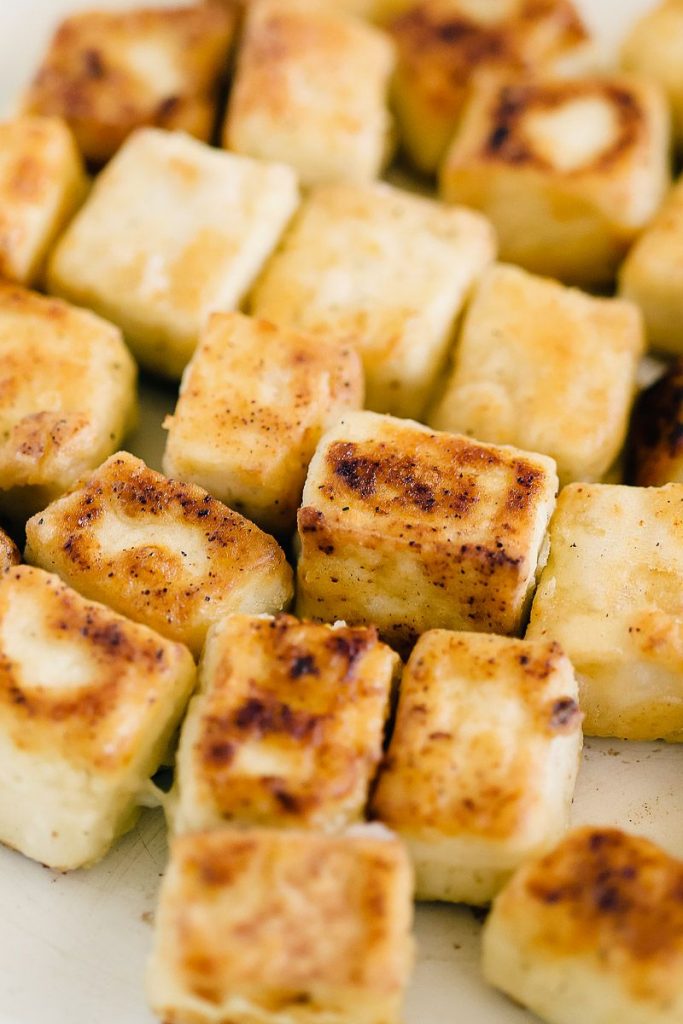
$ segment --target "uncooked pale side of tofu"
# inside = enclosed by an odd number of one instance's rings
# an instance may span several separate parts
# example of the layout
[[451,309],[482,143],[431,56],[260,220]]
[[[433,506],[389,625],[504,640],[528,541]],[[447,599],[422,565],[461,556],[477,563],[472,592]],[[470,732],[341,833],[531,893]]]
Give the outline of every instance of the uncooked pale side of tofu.
[[188,650],[98,604],[87,601],[53,575],[28,566],[15,566],[0,576],[0,759],[3,783],[0,789],[0,841],[51,867],[66,870],[90,864],[104,856],[116,837],[133,826],[150,776],[157,770],[195,683],[195,666]]
[[681,627],[683,604],[683,484],[672,483],[658,489],[601,484],[572,484],[562,490],[549,530],[550,554],[534,598],[527,638],[559,641],[577,671],[585,734],[636,740],[683,741],[683,650]]
[[571,832],[553,851],[521,868],[496,900],[483,932],[483,970],[485,979],[550,1024],[613,1024],[678,1024],[683,1016],[683,864],[650,841],[611,828],[585,827]]
[[175,413],[163,423],[169,432],[163,463],[167,475],[196,483],[270,532],[282,534],[294,531],[307,468],[321,434],[345,411],[362,407],[364,383],[361,361],[355,349],[331,339],[313,337],[237,313],[213,314],[203,332],[197,349],[185,372]]
[[289,603],[292,595],[291,570],[277,542],[197,486],[168,479],[128,453],[120,452],[26,524],[26,560],[56,573],[88,598],[106,603],[119,612],[189,646],[196,656],[200,653],[209,626],[231,612],[268,613],[279,611]]
[[479,904],[488,903],[518,866],[557,842],[567,826],[582,744],[581,720],[576,682],[570,662],[556,643],[528,641],[484,634],[432,630],[421,636],[403,673],[395,728],[372,802],[372,814],[401,836],[414,860],[417,898]]
[[310,466],[298,519],[300,553],[298,565],[297,614],[320,621],[344,620],[352,624],[375,623],[385,639],[403,651],[424,631],[435,627],[515,634],[522,628],[539,563],[543,558],[545,533],[554,505],[558,482],[553,460],[545,456],[482,444],[462,436],[434,432],[417,423],[366,412],[348,414],[322,438]]
[[99,313],[120,326],[137,359],[149,369],[169,377],[179,377],[196,346],[201,329],[211,312],[238,308],[298,205],[297,179],[291,167],[261,162],[214,149],[181,133],[149,128],[136,131],[101,173],[87,201],[53,253],[48,270],[49,290]]
[[330,837],[310,832],[217,829],[176,838],[172,843],[170,866],[163,881],[147,984],[149,1003],[160,1018],[180,1024],[340,1024],[397,1024],[412,963],[412,871],[403,847],[394,837],[363,834]]

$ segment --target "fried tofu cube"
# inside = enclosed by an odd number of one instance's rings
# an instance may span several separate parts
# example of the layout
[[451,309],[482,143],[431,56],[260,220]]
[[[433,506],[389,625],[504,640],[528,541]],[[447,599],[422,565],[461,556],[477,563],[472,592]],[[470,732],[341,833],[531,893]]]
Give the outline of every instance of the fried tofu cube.
[[286,162],[296,169],[304,186],[335,182],[366,182],[378,177],[390,154],[391,124],[387,103],[390,77],[394,66],[394,53],[390,40],[380,30],[344,12],[327,8],[312,0],[259,0],[249,11],[223,133],[223,143],[226,148],[262,159]]
[[629,739],[683,741],[683,634],[680,623],[683,612],[683,485],[672,483],[660,488],[642,488],[603,484],[571,484],[562,491],[550,527],[550,557],[542,573],[533,604],[527,638],[558,640],[577,670],[585,734]]
[[382,183],[364,186],[341,185],[318,187],[309,197],[275,257],[271,260],[253,295],[251,306],[253,314],[357,348],[363,360],[366,377],[366,405],[378,411],[419,418],[444,367],[458,316],[474,281],[495,256],[495,240],[489,223],[477,213],[462,209],[453,209]]
[[8,517],[21,521],[66,491],[83,473],[95,468],[118,447],[136,416],[136,366],[117,328],[92,313],[8,283],[0,283],[0,508]]
[[645,348],[642,319],[636,305],[614,299],[596,298],[512,266],[498,265],[484,275],[468,308],[444,394],[428,421],[434,428],[473,436],[482,441],[509,444],[550,455],[556,460],[561,485],[574,480],[599,480],[615,460],[625,440],[639,360]]
[[120,451],[61,498],[26,523],[26,560],[54,572],[87,597],[103,603],[200,653],[209,626],[231,612],[270,613],[281,610],[292,597],[291,571],[280,546],[270,537],[197,486],[167,479],[130,454]]
[[325,621],[342,619],[352,624],[376,623],[386,641],[403,650],[425,631],[436,627],[514,634],[522,628],[555,499],[557,479],[553,460],[544,456],[482,444],[461,436],[433,432],[421,425],[367,412],[350,413],[322,438],[310,466],[298,519],[300,546],[297,595],[299,617]]
[[683,901],[683,864],[646,839],[613,829],[585,827],[574,831],[552,851],[522,868],[496,900],[483,934],[483,970],[486,980],[551,1024],[604,1024],[620,1020],[624,1024],[677,1024],[683,1014]]
[[683,145],[683,76],[681,69],[683,62],[683,7],[679,0],[665,0],[646,13],[635,23],[622,45],[621,60],[624,68],[656,80],[663,88],[669,101],[673,117],[674,136],[679,146]]
[[20,553],[16,545],[12,539],[4,530],[0,529],[0,574],[4,572],[21,561]]
[[0,651],[3,667],[0,691],[0,760],[3,783],[0,789],[0,841],[51,867],[66,870],[91,864],[103,856],[116,838],[134,824],[149,777],[158,769],[195,682],[195,666],[188,650],[98,604],[87,601],[53,575],[28,566],[15,566],[0,576]]
[[640,394],[634,410],[629,441],[629,463],[628,482],[643,487],[658,487],[670,482],[683,483],[683,357],[679,357],[666,373]]
[[643,313],[649,342],[654,349],[665,353],[683,354],[683,177],[677,181],[659,212],[628,253],[619,273],[619,291],[622,296],[638,304]]
[[208,636],[200,670],[200,692],[193,701],[181,735],[170,817],[175,832],[198,831],[228,823],[309,828],[335,832],[362,818],[371,782],[380,761],[394,677],[401,662],[397,654],[378,640],[376,628],[318,625],[285,615],[273,617],[233,615],[214,625]]
[[394,80],[393,96],[403,145],[412,162],[421,171],[431,174],[436,171],[456,129],[472,79],[484,69],[495,69],[511,74],[541,67],[567,57],[587,45],[588,33],[570,0],[508,0],[492,4],[474,4],[469,0],[414,0],[388,22],[387,28],[397,47],[397,68]]
[[49,263],[48,280],[50,290],[107,317],[122,328],[136,357],[147,368],[170,377],[178,377],[195,349],[201,328],[211,312],[237,308],[274,247],[299,202],[295,173],[284,165],[262,163],[214,149],[183,134],[148,128],[136,131],[98,178],[90,197],[61,240]]
[[581,717],[573,668],[556,643],[513,639],[487,634],[431,630],[419,638],[402,677],[396,724],[372,803],[372,814],[402,837],[414,861],[417,899],[483,904],[489,902],[521,863],[553,845],[566,830],[582,744]]
[[84,198],[87,190],[87,180],[75,142],[67,127],[58,119],[25,116],[0,123],[0,276],[24,284],[34,284],[41,274],[47,256],[55,240]]
[[151,1005],[158,1017],[179,1024],[255,1024],[400,1024],[403,994],[412,965],[412,876],[409,861],[398,840],[364,835],[329,837],[319,833],[258,829],[241,832],[225,829],[177,837],[172,844],[170,865],[162,885],[146,988]]
[[355,349],[332,340],[309,336],[235,313],[212,315],[184,377],[175,413],[164,424],[169,431],[163,465],[167,475],[198,484],[269,531],[280,534],[293,532],[308,465],[321,435],[345,411],[363,406],[363,368]]
[[86,159],[99,164],[109,159],[134,129],[146,125],[184,131],[208,142],[216,115],[218,84],[227,69],[228,52],[236,21],[236,8],[208,3],[190,6],[140,9],[128,11],[88,11],[76,13],[62,21],[54,35],[40,67],[24,98],[24,109],[31,113],[59,117],[68,122]]
[[610,284],[628,246],[656,212],[668,186],[668,109],[657,83],[636,76],[616,75],[570,79],[543,77],[526,81],[508,82],[493,76],[477,83],[441,169],[441,194],[448,201],[469,205],[485,212],[498,232],[501,258],[537,273],[588,286]]

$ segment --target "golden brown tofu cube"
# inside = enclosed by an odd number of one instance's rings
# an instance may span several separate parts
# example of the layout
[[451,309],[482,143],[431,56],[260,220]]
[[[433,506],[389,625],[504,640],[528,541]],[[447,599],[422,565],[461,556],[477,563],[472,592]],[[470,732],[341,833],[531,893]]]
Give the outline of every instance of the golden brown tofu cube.
[[3,665],[0,684],[0,762],[3,782],[0,791],[0,841],[49,866],[66,870],[88,865],[103,856],[117,837],[133,825],[150,776],[157,770],[195,683],[195,668],[189,650],[96,604],[87,601],[52,575],[28,566],[15,566],[0,576],[0,654]]
[[629,440],[628,465],[628,482],[643,487],[660,486],[670,482],[683,483],[683,358],[679,358],[664,375],[641,393],[634,409]]
[[402,677],[396,724],[372,803],[372,814],[398,833],[407,846],[415,866],[417,898],[479,904],[489,902],[521,862],[553,845],[567,826],[582,743],[577,687],[572,666],[557,644],[514,639],[484,634],[431,630],[419,638]]
[[464,433],[483,441],[516,446],[550,455],[556,460],[561,485],[574,480],[599,480],[615,460],[625,439],[639,360],[645,348],[642,319],[636,305],[613,299],[596,298],[512,266],[498,265],[484,275],[468,308],[445,391],[428,422],[437,429]]
[[90,599],[97,600],[173,639],[187,644],[195,654],[199,654],[209,626],[231,612],[270,613],[281,610],[292,598],[291,572],[282,550],[271,537],[194,485],[167,479],[125,451],[112,456],[96,471],[26,524],[26,560],[56,573]]
[[41,274],[46,257],[56,238],[85,196],[87,183],[81,160],[73,138],[66,126],[58,119],[27,116],[0,123],[0,276],[24,284],[33,284]]
[[4,572],[21,561],[20,553],[15,543],[5,531],[0,529],[0,573]]
[[227,70],[227,56],[236,21],[236,8],[213,3],[197,4],[192,6],[113,11],[90,10],[67,17],[59,26],[23,102],[27,112],[63,118],[69,124],[86,159],[99,163],[108,160],[134,128],[152,124],[168,130],[181,130],[208,142],[215,118],[218,83]]
[[649,344],[656,350],[677,354],[683,353],[683,178],[678,180],[658,213],[628,253],[619,273],[619,291],[622,296],[638,304],[643,312]]
[[259,0],[249,11],[222,138],[226,148],[258,158],[285,162],[293,166],[306,186],[338,181],[365,182],[378,177],[390,153],[390,119],[387,106],[389,83],[394,64],[394,54],[390,39],[377,29],[341,11],[327,8],[312,0]]
[[461,436],[433,432],[419,424],[365,412],[351,413],[323,437],[311,463],[298,518],[300,545],[297,597],[299,616],[318,620],[376,624],[387,641],[404,649],[426,630],[438,627],[513,634],[522,627],[557,489],[554,461],[544,456],[482,444]]
[[211,312],[238,307],[274,247],[299,202],[295,173],[286,166],[258,162],[217,150],[180,133],[148,128],[136,131],[98,178],[90,197],[53,252],[48,272],[49,289],[110,319],[122,328],[137,359],[149,369],[178,378],[195,349],[201,329]]
[[63,493],[84,473],[96,467],[118,447],[136,417],[136,366],[117,328],[89,312],[0,281],[0,507],[11,519],[22,520]]
[[169,433],[164,458],[164,471],[170,476],[196,483],[230,506],[274,533],[291,533],[295,526],[307,469],[321,435],[345,410],[361,408],[363,396],[363,370],[356,350],[330,339],[309,336],[235,313],[212,315],[184,377],[175,413],[164,424]]
[[335,832],[361,818],[367,802],[369,787],[380,760],[393,680],[400,662],[397,654],[378,640],[375,628],[317,625],[282,614],[274,618],[236,615],[226,618],[211,629],[202,659],[199,694],[193,701],[182,731],[170,816],[175,832],[196,831],[230,823],[272,826],[294,826]]
[[388,23],[387,28],[397,47],[397,69],[394,78],[393,96],[403,145],[415,166],[425,173],[435,172],[453,136],[473,78],[485,70],[498,69],[509,74],[538,68],[569,56],[587,44],[588,34],[571,0],[505,0],[501,2],[473,4],[470,0],[413,0]]
[[370,408],[403,416],[420,416],[446,360],[457,317],[475,280],[495,256],[495,240],[488,221],[472,211],[452,208],[381,183],[367,186],[342,185],[321,187],[311,193],[275,257],[271,260],[252,297],[253,314],[355,347],[362,357],[366,376],[366,404]]
[[678,742],[683,741],[683,643],[680,625],[683,603],[683,484],[671,484],[657,489],[595,484],[571,484],[562,491],[550,527],[550,556],[535,594],[527,638],[554,639],[562,645],[577,671],[585,734],[641,740],[665,739]]
[[622,64],[626,69],[656,80],[662,87],[667,95],[673,115],[674,137],[679,146],[683,145],[683,6],[679,0],[664,0],[642,16],[632,28],[622,46],[621,55]]
[[176,1024],[286,1024],[400,1024],[403,993],[411,967],[412,874],[407,856],[397,840],[363,835],[331,837],[307,832],[256,830],[241,832],[223,829],[176,838],[172,844],[170,865],[163,882],[146,989],[155,1014]]
[[618,1021],[624,1024],[678,1024],[683,1014],[683,901],[683,864],[646,839],[606,828],[584,828],[574,831],[550,853],[522,868],[499,896],[485,926],[483,941],[483,969],[486,980],[551,1024],[606,1024]]
[[487,213],[498,233],[501,259],[570,283],[596,285],[610,283],[626,250],[658,208],[668,186],[668,112],[663,95],[655,82],[634,76],[616,75],[573,79],[544,78],[510,83],[494,77],[478,81],[441,168],[441,194],[446,200],[472,206]]

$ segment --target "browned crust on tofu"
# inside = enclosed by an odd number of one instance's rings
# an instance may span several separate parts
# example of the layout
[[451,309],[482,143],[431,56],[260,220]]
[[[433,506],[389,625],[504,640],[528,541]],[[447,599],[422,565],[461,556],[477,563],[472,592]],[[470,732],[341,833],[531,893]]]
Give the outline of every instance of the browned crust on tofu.
[[501,897],[499,911],[506,916],[518,899],[524,902],[526,919],[533,922],[533,951],[555,958],[587,955],[597,958],[602,970],[618,974],[635,998],[663,1000],[679,987],[680,972],[683,965],[683,864],[647,840],[610,828],[582,828],[569,835],[556,849],[520,873]]
[[[136,126],[152,125],[171,130],[183,130],[207,140],[212,126],[219,79],[227,67],[227,53],[237,20],[237,5],[208,2],[180,8],[144,8],[128,11],[85,11],[62,20],[25,98],[26,111],[62,117],[70,124],[85,155],[93,161],[107,160]],[[176,94],[162,95],[127,63],[126,47],[137,42],[172,52],[180,84]]]
[[[550,172],[568,177],[606,171],[621,160],[623,156],[646,141],[648,120],[647,113],[635,93],[614,82],[598,78],[504,84],[499,88],[491,114],[490,128],[478,158],[485,161],[498,162]],[[532,141],[525,135],[524,122],[530,115],[545,111],[552,111],[574,100],[602,97],[616,114],[615,138],[594,159],[575,168],[561,171],[535,151]]]
[[634,409],[628,446],[629,452],[628,481],[638,486],[660,486],[671,481],[683,481],[683,357],[680,357],[663,376],[640,395]]
[[19,550],[13,540],[0,528],[0,573],[5,571],[21,562],[21,556]]
[[31,752],[50,751],[73,762],[87,764],[103,771],[121,771],[136,755],[139,739],[138,721],[172,688],[179,666],[186,661],[186,668],[192,664],[188,650],[181,645],[169,642],[145,627],[131,622],[102,605],[86,601],[54,576],[24,565],[9,569],[0,580],[0,622],[6,614],[14,593],[35,595],[36,584],[46,588],[38,610],[41,629],[49,633],[51,643],[75,644],[91,662],[93,683],[66,690],[36,685],[29,679],[23,679],[17,667],[0,647],[0,724],[9,730],[18,749]]

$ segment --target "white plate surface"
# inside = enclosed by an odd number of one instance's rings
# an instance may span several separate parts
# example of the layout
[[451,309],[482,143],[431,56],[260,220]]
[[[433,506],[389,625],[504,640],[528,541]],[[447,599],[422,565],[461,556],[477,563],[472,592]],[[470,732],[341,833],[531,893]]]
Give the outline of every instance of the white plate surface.
[[[151,939],[151,927],[159,881],[165,865],[166,847],[163,817],[159,811],[147,811],[138,826],[96,868],[61,876],[8,850],[0,848],[0,1024],[154,1024],[144,1002],[143,975]],[[573,810],[575,823],[616,824],[655,839],[676,855],[683,855],[683,747],[588,740]],[[466,909],[435,905],[418,908],[416,922],[419,958],[407,1002],[406,1024],[519,1024],[536,1020],[482,984],[478,971],[480,922]],[[0,114],[11,112],[17,93],[33,70],[54,23],[65,11],[88,6],[124,7],[119,0],[0,0]],[[172,389],[148,385],[143,389],[143,422],[128,447],[158,467],[164,438],[159,425],[175,399]],[[637,12],[653,5],[647,0],[584,0],[579,4],[608,47],[614,45]]]

